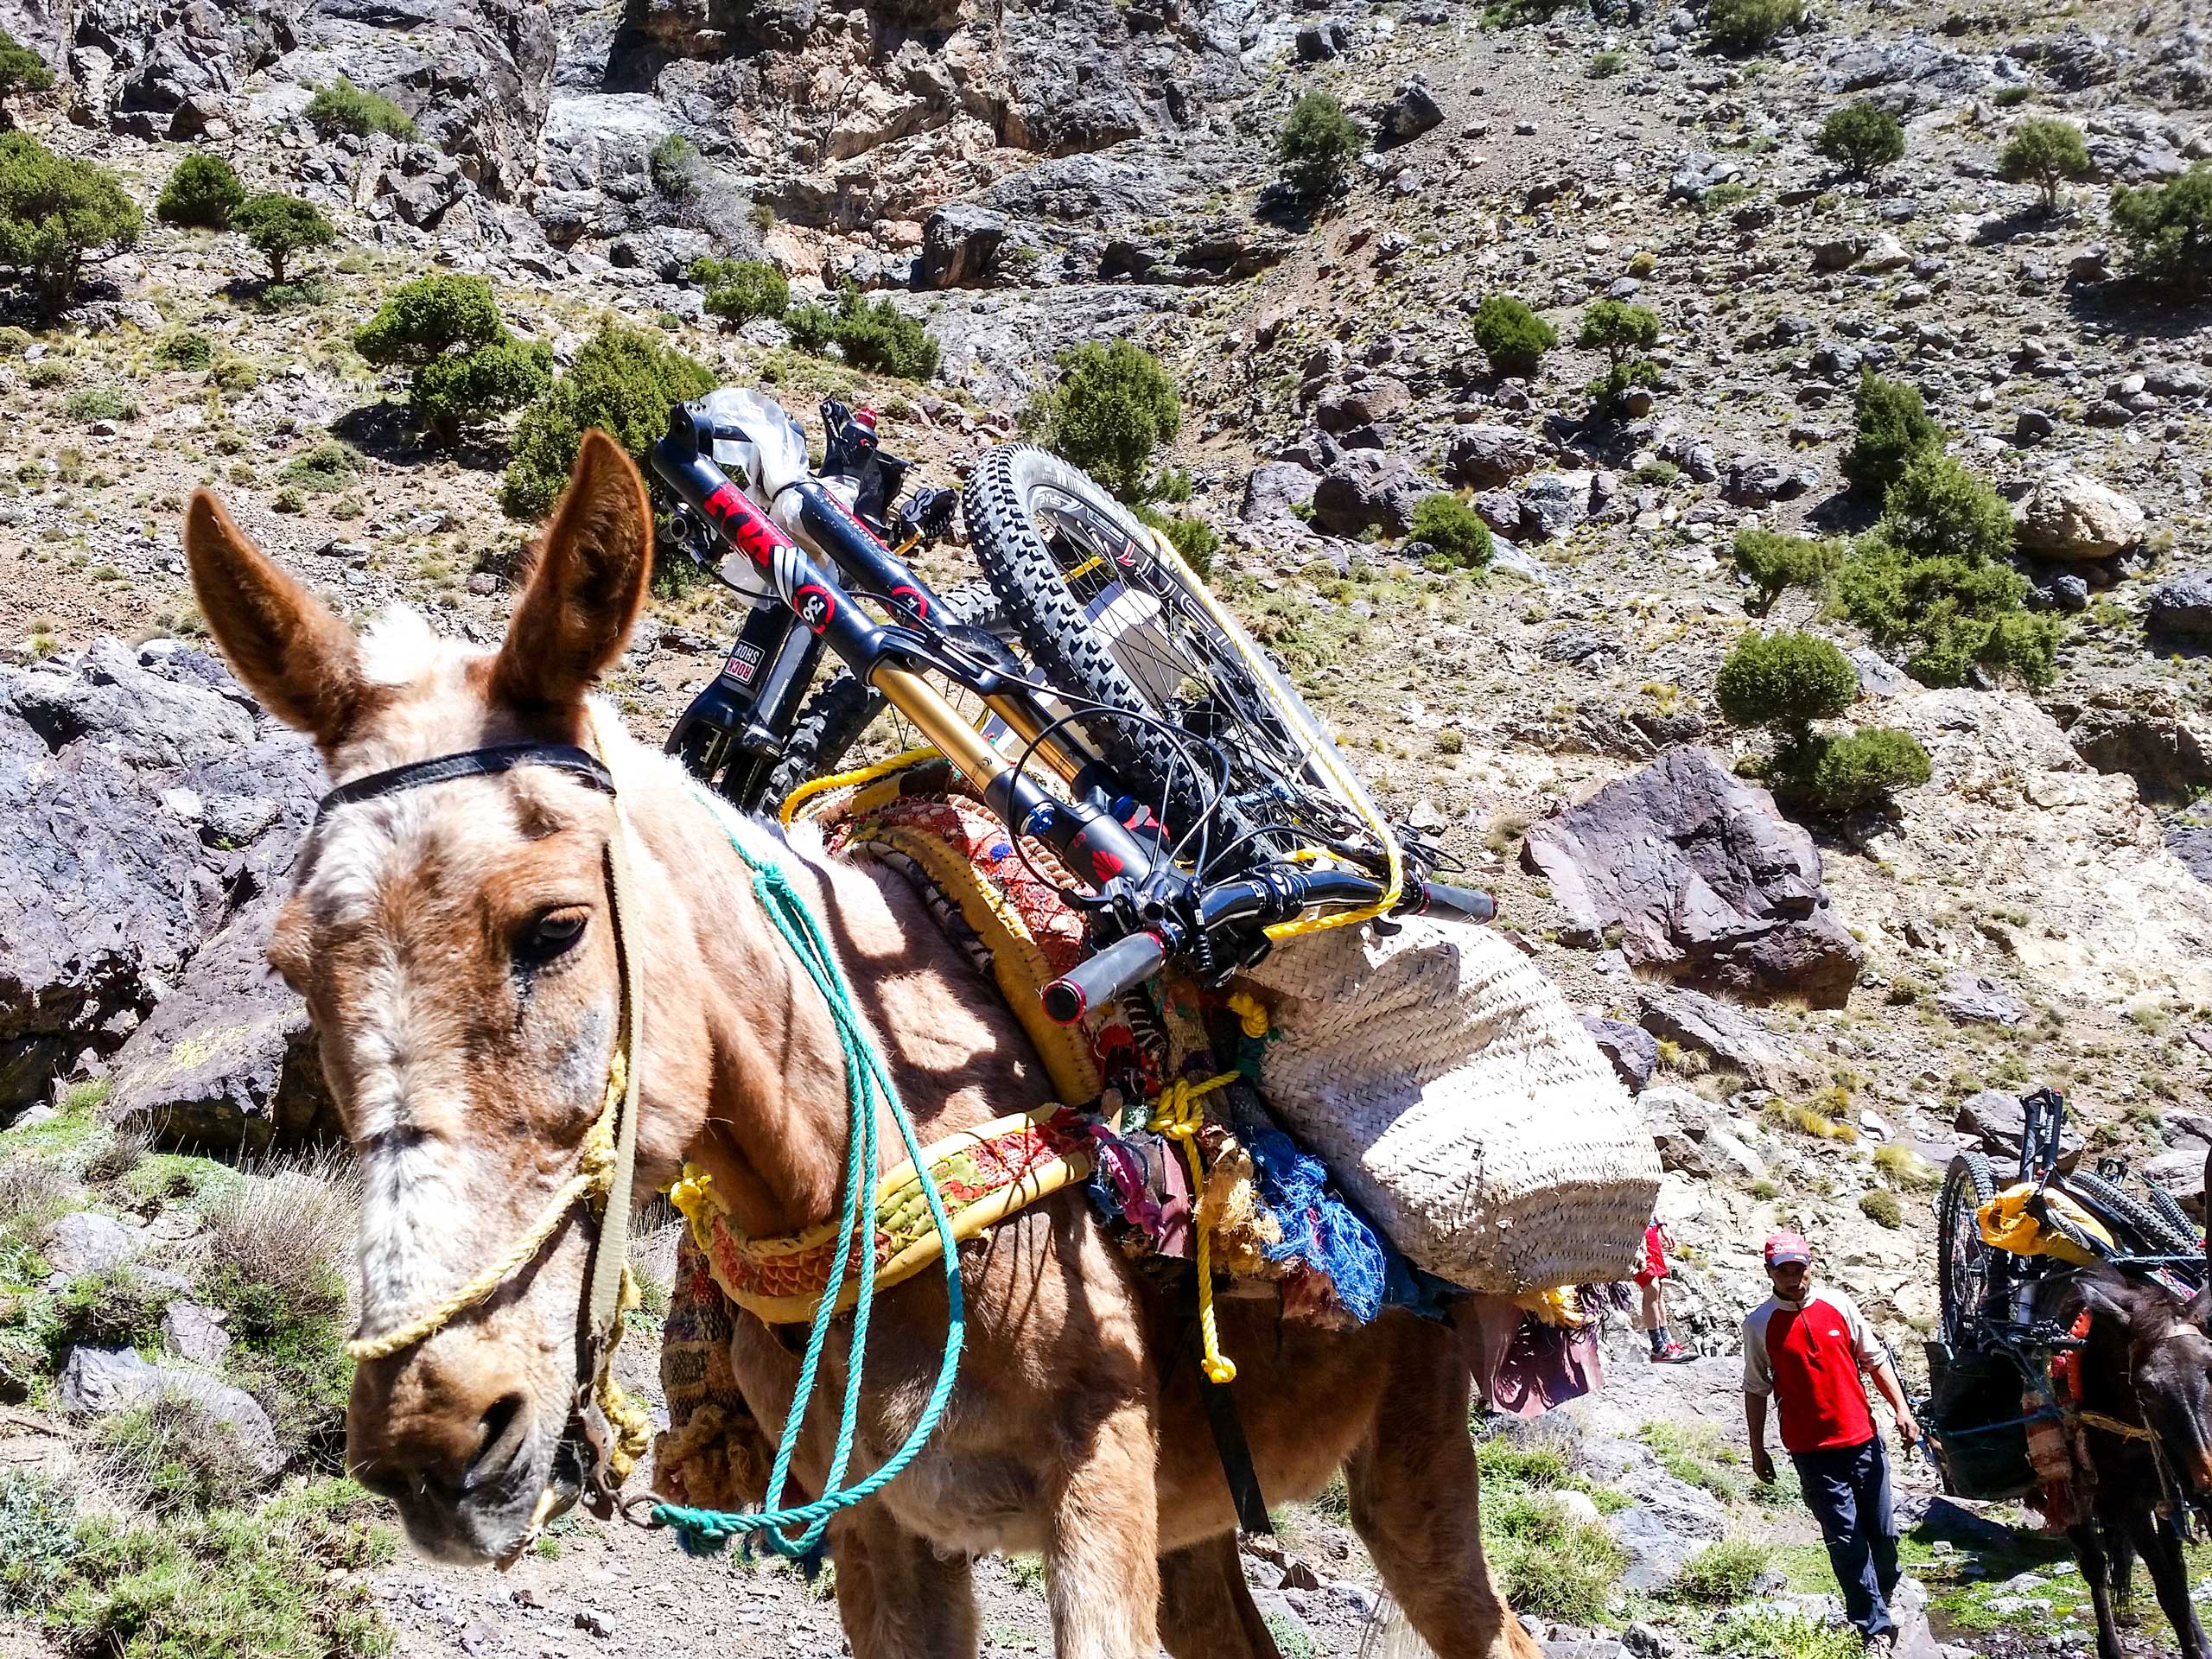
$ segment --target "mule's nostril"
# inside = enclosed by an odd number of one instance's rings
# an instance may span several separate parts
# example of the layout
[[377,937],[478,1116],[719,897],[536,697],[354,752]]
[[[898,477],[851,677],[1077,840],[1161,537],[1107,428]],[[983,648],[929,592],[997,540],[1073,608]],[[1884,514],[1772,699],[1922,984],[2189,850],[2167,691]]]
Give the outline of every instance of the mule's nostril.
[[482,1414],[478,1447],[461,1483],[465,1493],[500,1475],[512,1463],[525,1432],[523,1395],[511,1392],[494,1402]]

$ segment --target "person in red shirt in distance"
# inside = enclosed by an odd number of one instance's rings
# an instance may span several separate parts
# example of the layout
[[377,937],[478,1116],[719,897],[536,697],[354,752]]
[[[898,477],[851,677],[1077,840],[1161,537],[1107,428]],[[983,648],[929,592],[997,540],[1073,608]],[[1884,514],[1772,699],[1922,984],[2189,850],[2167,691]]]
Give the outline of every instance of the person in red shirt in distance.
[[1887,1456],[1873,1420],[1860,1372],[1869,1374],[1893,1414],[1903,1445],[1915,1446],[1920,1434],[1889,1354],[1848,1295],[1812,1286],[1809,1243],[1800,1235],[1779,1232],[1765,1241],[1763,1255],[1774,1294],[1745,1319],[1744,1389],[1754,1474],[1771,1484],[1776,1471],[1764,1441],[1770,1398],[1778,1408],[1781,1438],[1796,1468],[1804,1499],[1819,1522],[1849,1618],[1872,1653],[1893,1651],[1897,1630],[1887,1606],[1899,1577]]

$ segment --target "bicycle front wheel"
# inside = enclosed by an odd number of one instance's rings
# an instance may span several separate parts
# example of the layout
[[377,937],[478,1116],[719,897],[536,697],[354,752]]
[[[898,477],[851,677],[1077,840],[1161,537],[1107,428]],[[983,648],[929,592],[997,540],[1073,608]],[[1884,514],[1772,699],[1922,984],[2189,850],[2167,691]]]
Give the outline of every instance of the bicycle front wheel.
[[963,494],[971,548],[1033,660],[1055,685],[1093,708],[1078,723],[1088,743],[1179,837],[1211,810],[1208,840],[1217,855],[1236,843],[1255,862],[1311,845],[1380,850],[1375,834],[1329,773],[1351,774],[1310,712],[1237,626],[1210,601],[1187,565],[1161,550],[1125,507],[1080,470],[1033,446],[1009,444],[990,448],[976,462]]

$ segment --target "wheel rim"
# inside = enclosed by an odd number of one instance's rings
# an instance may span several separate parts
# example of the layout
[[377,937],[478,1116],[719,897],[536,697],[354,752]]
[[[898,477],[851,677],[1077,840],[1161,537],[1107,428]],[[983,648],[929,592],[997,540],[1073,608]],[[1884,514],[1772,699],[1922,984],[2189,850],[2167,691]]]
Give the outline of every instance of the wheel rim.
[[[1033,492],[1028,510],[1071,596],[1151,714],[1211,744],[1229,762],[1230,795],[1247,819],[1332,842],[1362,838],[1361,829],[1314,778],[1302,743],[1277,717],[1268,695],[1255,683],[1241,656],[1167,564],[1131,541],[1123,529],[1079,497],[1046,485]],[[1208,778],[1202,787],[1210,794],[1217,779]]]
[[1968,1338],[1974,1334],[1988,1287],[1988,1251],[1980,1236],[1970,1183],[1955,1175],[1947,1198],[1942,1287],[1945,1294],[1946,1336],[1955,1348],[1969,1345]]

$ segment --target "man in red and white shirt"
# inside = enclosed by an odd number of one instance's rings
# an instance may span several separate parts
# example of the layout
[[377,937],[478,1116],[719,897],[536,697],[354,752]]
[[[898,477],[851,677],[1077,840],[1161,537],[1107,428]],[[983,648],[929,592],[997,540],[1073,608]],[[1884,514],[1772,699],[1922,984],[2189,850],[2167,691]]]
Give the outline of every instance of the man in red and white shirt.
[[1909,1448],[1919,1434],[1891,1358],[1848,1295],[1811,1285],[1809,1243],[1801,1236],[1785,1231],[1766,1240],[1763,1255],[1774,1294],[1745,1319],[1744,1389],[1754,1473],[1764,1483],[1776,1476],[1764,1439],[1770,1397],[1778,1407],[1781,1439],[1796,1465],[1805,1501],[1818,1520],[1849,1617],[1872,1651],[1887,1653],[1894,1645],[1895,1626],[1887,1607],[1899,1575],[1886,1452],[1873,1421],[1860,1371],[1869,1374],[1894,1414],[1899,1437]]

